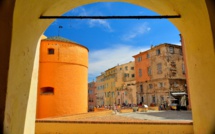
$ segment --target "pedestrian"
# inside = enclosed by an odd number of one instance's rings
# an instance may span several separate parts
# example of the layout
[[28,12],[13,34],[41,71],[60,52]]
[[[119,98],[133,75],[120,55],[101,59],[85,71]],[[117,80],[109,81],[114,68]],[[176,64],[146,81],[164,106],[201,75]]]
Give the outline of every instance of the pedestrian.
[[115,102],[113,105],[114,113],[117,114],[117,110]]

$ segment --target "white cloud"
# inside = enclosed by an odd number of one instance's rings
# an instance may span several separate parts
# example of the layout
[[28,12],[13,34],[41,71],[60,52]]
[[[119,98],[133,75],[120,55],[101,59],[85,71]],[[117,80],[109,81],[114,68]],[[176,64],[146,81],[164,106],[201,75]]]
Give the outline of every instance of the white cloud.
[[126,63],[130,61],[134,61],[134,59],[135,58],[131,57],[137,54],[141,51],[145,51],[147,49],[135,48],[134,47],[127,45],[115,45],[115,47],[113,47],[105,49],[94,51],[90,51],[89,56],[89,67],[88,74],[90,78],[94,78],[99,75],[100,75],[100,73],[105,71],[106,70],[115,66],[118,64],[122,64]]
[[100,26],[101,28],[101,26],[105,28],[109,31],[112,32],[113,31],[110,25],[106,20],[96,19],[92,19],[88,21],[90,22],[88,23],[90,27],[96,27]]
[[84,9],[86,8],[81,7],[77,7],[79,8],[76,8],[68,12],[68,14],[75,15],[73,14],[83,16],[88,15],[88,12]]
[[[109,31],[107,32],[112,32],[113,30],[108,21],[107,20],[97,19],[91,19],[89,20],[84,20],[80,21],[80,20],[74,25],[77,25],[77,23],[86,23],[89,27],[93,28],[91,27],[96,27],[105,28],[105,30]],[[72,12],[67,13],[70,15],[87,16],[91,16],[96,15],[102,16],[102,13],[98,11],[92,9],[90,10],[88,9],[87,11],[85,8],[81,7],[77,8],[74,9],[70,11]]]
[[122,36],[122,40],[127,41],[132,39],[136,37],[144,34],[150,31],[152,29],[146,24],[148,23],[143,23],[143,24],[135,26],[136,27],[131,28],[130,32],[129,32]]

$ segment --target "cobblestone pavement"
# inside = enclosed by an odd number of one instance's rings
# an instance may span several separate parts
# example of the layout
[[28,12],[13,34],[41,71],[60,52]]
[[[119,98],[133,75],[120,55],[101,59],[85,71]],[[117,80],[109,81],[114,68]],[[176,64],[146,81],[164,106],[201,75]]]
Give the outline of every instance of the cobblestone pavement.
[[140,122],[157,121],[176,121],[177,119],[177,122],[183,121],[187,122],[186,121],[192,122],[192,115],[191,111],[150,111],[146,112],[141,112],[123,113],[111,114],[107,115],[97,116],[81,118],[74,119],[74,118],[67,117],[62,120],[77,121],[97,121],[114,122]]

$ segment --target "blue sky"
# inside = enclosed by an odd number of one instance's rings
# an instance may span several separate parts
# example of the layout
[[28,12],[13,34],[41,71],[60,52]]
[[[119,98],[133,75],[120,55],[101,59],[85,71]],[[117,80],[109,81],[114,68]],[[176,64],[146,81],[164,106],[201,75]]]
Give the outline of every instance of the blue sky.
[[[146,19],[124,20],[120,19],[116,20],[95,20],[91,19],[83,20],[78,19],[74,20],[68,19],[61,19],[53,22],[47,29],[44,34],[48,37],[54,36],[58,36],[58,34],[63,37],[71,40],[85,46],[89,49],[89,62],[88,81],[96,80],[96,76],[100,75],[100,73],[118,64],[122,64],[130,61],[134,61],[132,56],[140,52],[149,49],[151,45],[158,45],[162,43],[167,43],[180,44],[180,39],[179,35],[180,33],[177,29],[171,22],[166,19]],[[101,16],[106,15],[110,16],[119,15],[159,15],[152,11],[145,8],[130,4],[126,3],[118,2],[100,2],[86,5],[72,9],[63,15],[87,16],[91,16],[96,15]],[[59,26],[64,27],[59,30]]]

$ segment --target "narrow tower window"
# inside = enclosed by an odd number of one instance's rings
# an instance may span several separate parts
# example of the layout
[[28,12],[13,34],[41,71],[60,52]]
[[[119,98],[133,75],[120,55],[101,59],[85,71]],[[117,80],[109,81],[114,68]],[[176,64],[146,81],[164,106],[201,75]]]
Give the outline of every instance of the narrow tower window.
[[52,87],[42,87],[41,90],[41,94],[54,94],[54,88]]
[[54,54],[54,49],[52,48],[48,48],[48,54]]

